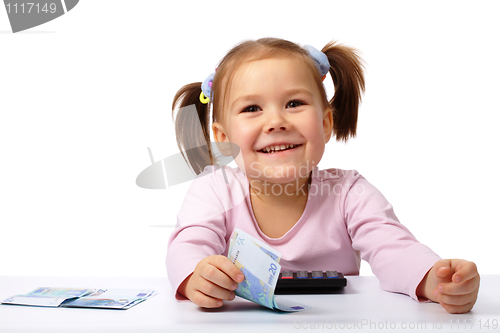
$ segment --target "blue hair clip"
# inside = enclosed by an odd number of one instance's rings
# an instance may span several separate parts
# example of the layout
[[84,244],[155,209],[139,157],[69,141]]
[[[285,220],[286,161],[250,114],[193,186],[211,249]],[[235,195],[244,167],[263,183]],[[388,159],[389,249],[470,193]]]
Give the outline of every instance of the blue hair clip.
[[210,101],[210,99],[212,91],[211,92],[212,86],[212,82],[215,75],[215,73],[211,73],[202,83],[201,88],[202,91],[199,98],[201,103],[206,104]]
[[314,47],[309,45],[305,45],[304,47],[308,52],[314,61],[321,75],[321,76],[325,76],[329,71],[330,67],[330,62],[329,64],[328,58],[325,53],[322,52]]

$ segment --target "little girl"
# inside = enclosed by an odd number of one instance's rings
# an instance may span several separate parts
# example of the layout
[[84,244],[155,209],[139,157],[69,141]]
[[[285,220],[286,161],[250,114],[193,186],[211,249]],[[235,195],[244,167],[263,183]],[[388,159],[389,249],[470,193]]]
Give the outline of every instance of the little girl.
[[[332,135],[340,142],[356,135],[358,107],[364,87],[363,67],[355,50],[331,42],[320,51],[310,46],[303,47],[282,39],[264,38],[254,41],[246,41],[236,46],[223,58],[215,72],[202,83],[192,83],[181,88],[174,98],[173,108],[180,107],[176,117],[176,129],[178,144],[193,169],[199,176],[191,185],[178,215],[178,225],[170,237],[167,258],[168,275],[178,299],[187,298],[199,306],[209,308],[222,306],[223,300],[232,300],[235,296],[233,291],[244,278],[240,270],[226,257],[232,233],[236,226],[282,253],[281,264],[283,270],[336,270],[348,275],[358,275],[361,259],[368,261],[384,290],[407,294],[416,300],[439,302],[449,313],[464,313],[470,311],[477,299],[480,278],[475,263],[458,259],[442,259],[426,246],[420,243],[397,219],[390,204],[379,191],[357,172],[337,169],[319,170],[317,166]],[[222,155],[234,156],[238,168],[219,167],[210,140],[210,129]],[[334,97],[328,102],[323,82],[329,72],[335,87]],[[189,112],[192,104],[198,113]]]

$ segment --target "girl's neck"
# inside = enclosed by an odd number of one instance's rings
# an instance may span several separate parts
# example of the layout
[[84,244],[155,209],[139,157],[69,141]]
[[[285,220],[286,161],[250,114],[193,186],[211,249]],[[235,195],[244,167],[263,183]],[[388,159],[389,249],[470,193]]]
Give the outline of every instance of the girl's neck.
[[302,215],[306,205],[308,197],[308,192],[311,176],[300,178],[290,183],[284,184],[279,184],[266,182],[250,181],[250,197],[255,218],[261,231],[270,238],[280,238],[290,230],[295,225]]
[[307,177],[299,178],[289,183],[274,183],[253,179],[249,179],[250,187],[250,194],[255,198],[265,204],[275,206],[286,206],[294,203],[302,199],[307,198],[309,186],[311,179],[311,172]]

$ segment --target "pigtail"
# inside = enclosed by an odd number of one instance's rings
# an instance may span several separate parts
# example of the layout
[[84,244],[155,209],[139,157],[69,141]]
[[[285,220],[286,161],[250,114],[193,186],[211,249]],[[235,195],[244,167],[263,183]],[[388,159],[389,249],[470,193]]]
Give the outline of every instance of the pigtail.
[[[175,121],[175,127],[177,144],[186,162],[193,170],[196,174],[200,174],[207,165],[212,165],[213,161],[210,140],[210,128],[209,105],[201,103],[199,98],[201,91],[201,82],[184,85],[176,94],[173,100],[172,107],[172,116]],[[176,116],[174,117],[176,106],[178,106],[178,111]]]
[[355,49],[344,46],[335,44],[335,42],[330,42],[321,51],[327,55],[330,66],[329,72],[333,80],[335,91],[333,98],[328,102],[333,111],[333,131],[336,136],[336,141],[347,141],[347,138],[356,136],[358,109],[362,94],[364,91],[365,85],[362,62]]

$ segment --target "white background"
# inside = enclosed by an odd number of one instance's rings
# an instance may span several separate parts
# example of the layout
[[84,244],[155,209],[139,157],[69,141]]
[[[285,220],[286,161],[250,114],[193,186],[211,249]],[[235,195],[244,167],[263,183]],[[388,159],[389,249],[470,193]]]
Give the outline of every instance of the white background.
[[[358,136],[346,144],[330,142],[320,168],[357,169],[388,198],[401,222],[419,239],[445,258],[465,258],[476,262],[482,274],[500,274],[496,253],[500,250],[497,233],[500,179],[498,171],[500,64],[498,1],[253,1],[242,4],[234,1],[172,2],[166,1],[82,0],[71,12],[51,22],[13,35],[4,8],[0,8],[0,275],[91,275],[164,276],[167,241],[188,184],[164,190],[145,190],[135,185],[136,176],[151,163],[146,147],[151,147],[155,161],[178,152],[171,120],[171,102],[176,91],[184,84],[203,80],[232,46],[245,39],[275,36],[321,48],[332,39],[359,49],[366,63],[366,91],[359,115]],[[362,263],[361,274],[372,274],[368,264]]]

